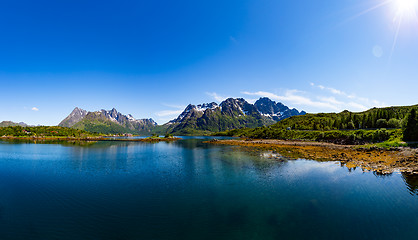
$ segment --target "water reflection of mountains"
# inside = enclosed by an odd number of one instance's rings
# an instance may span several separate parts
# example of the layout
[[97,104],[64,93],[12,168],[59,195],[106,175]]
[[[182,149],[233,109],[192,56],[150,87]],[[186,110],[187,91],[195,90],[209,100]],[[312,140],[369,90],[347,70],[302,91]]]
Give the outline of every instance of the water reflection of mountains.
[[[141,145],[156,144],[167,144],[180,147],[189,149],[202,148],[208,148],[212,147],[207,144],[202,142],[213,139],[213,137],[184,137],[180,140],[171,142],[154,142],[124,141],[120,141],[116,140],[112,141],[96,141],[74,140],[69,140],[47,139],[6,139],[0,140],[0,142],[7,144],[54,144],[64,146],[74,146],[94,148],[106,148],[111,146],[115,146],[124,147]],[[224,139],[232,139],[229,137],[225,137]]]
[[[121,147],[125,147],[141,145],[152,144],[157,144],[158,142],[152,143],[154,142],[145,142],[131,141],[133,142],[125,141],[96,141],[74,140],[68,140],[46,139],[36,139],[38,140],[32,139],[5,139],[0,141],[1,143],[8,144],[51,144],[72,147],[76,147],[97,148],[101,148],[116,147],[114,146]],[[169,142],[166,144],[170,144],[173,142]]]
[[[280,158],[270,161],[260,156],[260,151],[250,151],[245,148],[228,146],[228,147],[214,146],[203,142],[212,139],[211,137],[202,137],[198,138],[188,137],[182,139],[174,142],[161,142],[155,143],[139,142],[117,141],[77,141],[51,140],[43,139],[39,140],[25,139],[15,139],[1,140],[1,144],[54,144],[69,147],[76,147],[72,152],[74,156],[73,164],[75,168],[80,168],[88,167],[88,162],[95,166],[89,167],[105,169],[109,167],[109,163],[114,168],[122,169],[127,168],[129,164],[127,163],[131,157],[131,147],[137,148],[146,147],[152,144],[168,147],[174,147],[193,151],[199,149],[201,150],[217,148],[222,154],[218,156],[229,156],[222,160],[223,164],[231,165],[235,167],[253,168],[261,174],[268,174],[279,169],[292,159],[288,158]],[[418,175],[414,174],[402,173],[402,177],[409,192],[413,195],[418,195]],[[89,149],[94,150],[105,150],[95,153],[101,155],[104,161],[100,164],[95,163],[84,158],[84,154],[88,153]],[[194,158],[191,152],[183,152],[183,158],[190,160]],[[375,171],[373,174],[377,177],[391,177],[393,174],[382,174]],[[350,172],[356,170],[356,168],[346,168],[345,164],[339,165]],[[125,161],[122,159],[114,159],[115,154],[125,156]],[[235,161],[236,159],[241,160],[246,158],[246,162],[239,161]],[[209,159],[208,153],[204,153],[205,157]]]

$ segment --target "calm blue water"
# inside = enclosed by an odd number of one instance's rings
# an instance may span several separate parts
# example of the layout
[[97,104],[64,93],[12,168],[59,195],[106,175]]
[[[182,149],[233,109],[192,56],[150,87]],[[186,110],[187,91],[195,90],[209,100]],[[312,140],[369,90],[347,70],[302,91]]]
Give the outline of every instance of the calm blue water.
[[240,147],[224,146],[214,146],[202,143],[203,138],[186,138],[177,142],[152,144],[136,142],[102,142],[87,146],[52,144],[7,143],[0,141],[0,239],[415,239],[418,234],[418,177],[396,174],[379,176],[369,172],[364,173],[359,169],[350,171],[336,162],[319,162],[307,160],[272,160],[261,157],[260,153],[248,151]]

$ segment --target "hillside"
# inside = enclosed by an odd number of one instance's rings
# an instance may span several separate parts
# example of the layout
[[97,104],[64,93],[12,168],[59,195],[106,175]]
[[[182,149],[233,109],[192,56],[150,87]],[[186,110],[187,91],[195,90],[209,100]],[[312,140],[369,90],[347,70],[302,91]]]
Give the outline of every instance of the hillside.
[[329,113],[307,114],[303,116],[295,116],[281,121],[271,126],[271,128],[278,129],[285,129],[290,128],[294,130],[328,130],[351,129],[365,129],[388,128],[400,128],[404,119],[412,108],[418,108],[417,104],[412,106],[404,106],[380,108],[373,108],[363,112],[356,112],[344,111],[340,113]]
[[[340,113],[328,113],[308,114],[301,116],[295,116],[285,119],[267,127],[247,128],[238,129],[216,133],[216,135],[237,136],[242,136],[252,138],[277,139],[292,139],[323,140],[337,143],[350,144],[359,144],[369,142],[377,142],[402,139],[402,126],[407,126],[407,119],[412,109],[418,109],[418,105],[407,106],[380,108],[375,108],[362,112],[355,112],[344,111]],[[416,132],[415,126],[411,126],[413,134]],[[409,139],[415,139],[414,137]]]

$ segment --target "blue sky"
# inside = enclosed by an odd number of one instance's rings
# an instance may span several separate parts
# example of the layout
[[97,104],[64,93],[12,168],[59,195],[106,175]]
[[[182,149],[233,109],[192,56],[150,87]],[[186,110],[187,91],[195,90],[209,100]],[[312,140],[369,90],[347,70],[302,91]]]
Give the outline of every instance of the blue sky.
[[359,111],[376,106],[409,105],[418,103],[417,85],[418,71],[418,21],[414,12],[418,7],[414,0],[351,0],[327,1],[233,0],[123,1],[28,1],[0,1],[0,110],[0,120],[23,121],[30,124],[56,125],[77,106],[86,110],[115,109],[125,114],[131,113],[135,118],[152,118],[161,124],[175,117],[188,103],[219,102],[227,97],[243,97],[251,102],[264,95],[295,108],[309,112],[338,112],[344,110]]

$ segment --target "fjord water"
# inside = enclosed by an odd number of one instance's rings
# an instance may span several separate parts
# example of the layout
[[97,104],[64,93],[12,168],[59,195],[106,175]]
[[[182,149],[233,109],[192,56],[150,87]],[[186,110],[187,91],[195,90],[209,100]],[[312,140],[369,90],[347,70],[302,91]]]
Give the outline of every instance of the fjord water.
[[357,168],[349,170],[336,162],[321,162],[306,160],[268,159],[259,152],[231,146],[219,146],[203,143],[204,138],[185,138],[176,142],[155,144],[136,142],[100,142],[92,144],[44,144],[0,142],[0,239],[402,239],[413,238],[418,235],[418,210],[417,177],[395,173],[388,176],[380,176]]

